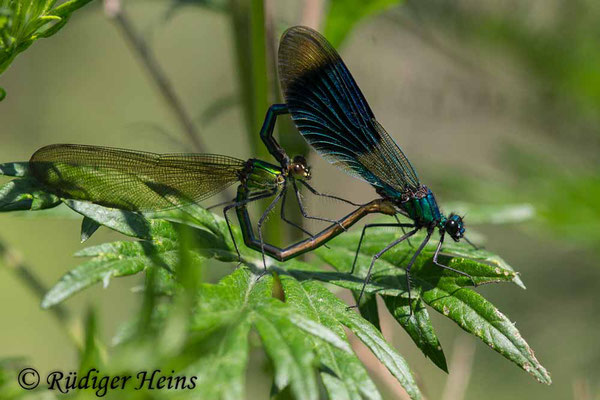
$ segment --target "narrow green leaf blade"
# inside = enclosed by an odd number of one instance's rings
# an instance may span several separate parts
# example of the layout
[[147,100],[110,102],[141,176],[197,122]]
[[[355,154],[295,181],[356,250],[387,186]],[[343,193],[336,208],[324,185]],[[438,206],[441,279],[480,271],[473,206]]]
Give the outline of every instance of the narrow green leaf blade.
[[280,391],[289,385],[295,398],[301,400],[316,400],[318,396],[317,384],[315,374],[315,356],[311,345],[306,335],[294,327],[288,318],[270,312],[269,307],[262,307],[254,317],[254,322],[267,353],[275,365],[275,383]]
[[249,343],[248,336],[255,313],[255,307],[272,300],[270,293],[272,277],[266,276],[259,280],[245,268],[239,268],[216,284],[202,284],[191,326],[198,336],[189,352],[190,356],[202,355],[190,365],[189,371],[198,377],[199,396],[203,399],[221,399],[236,400],[244,398],[245,389],[244,382],[248,359]]
[[[406,275],[404,270],[396,267],[386,260],[378,260],[372,279],[365,289],[365,295],[374,297],[374,294],[381,294],[389,311],[406,331],[417,345],[423,352],[425,356],[430,358],[438,367],[447,372],[447,364],[444,354],[425,307],[418,297],[413,298],[413,313],[411,314],[406,293]],[[338,248],[334,246],[335,251],[329,252],[322,257],[336,268],[344,268],[352,263],[354,256],[352,252]],[[365,274],[372,257],[359,254],[357,275]],[[363,283],[362,279],[357,282],[330,281],[335,284],[351,289],[357,286],[361,287]],[[371,322],[369,318],[365,318]]]
[[43,299],[41,304],[42,308],[49,308],[63,301],[74,294],[98,282],[107,282],[112,277],[131,275],[143,270],[146,266],[142,259],[128,259],[126,260],[115,260],[111,261],[95,260],[91,260],[78,266],[63,276],[46,294]]
[[347,306],[330,292],[316,282],[308,281],[302,284],[306,291],[312,294],[326,304],[330,315],[349,328],[361,340],[398,380],[412,399],[420,399],[422,396],[406,362],[385,340],[377,328],[354,312],[347,309]]
[[52,10],[48,15],[61,16],[59,17],[69,16],[75,11],[80,8],[91,2],[93,0],[71,0],[63,3],[57,7]]
[[[376,295],[369,293],[363,293],[363,297],[358,305],[358,309],[362,317],[364,318],[376,327],[380,332],[381,330]],[[353,291],[352,293],[355,301],[357,301],[361,291]]]
[[30,172],[29,171],[29,162],[11,162],[9,163],[4,163],[0,164],[0,175],[10,176],[17,177],[24,177],[29,176]]
[[289,319],[292,324],[304,331],[338,349],[348,353],[353,352],[349,344],[338,336],[332,331],[324,326],[316,322],[301,315],[286,312],[285,317]]
[[245,398],[245,377],[249,354],[249,343],[248,336],[252,326],[247,315],[240,313],[237,318],[231,320],[231,323],[220,325],[216,329],[199,334],[199,338],[193,342],[188,351],[191,354],[199,354],[203,355],[185,370],[188,375],[197,376],[196,391],[198,398],[208,400],[212,399],[237,400]]
[[177,235],[171,224],[163,220],[152,220],[145,218],[142,214],[133,212],[109,208],[87,202],[67,199],[69,200],[64,200],[65,204],[75,211],[95,222],[128,236],[148,240],[163,238],[175,240]]
[[[475,250],[462,244],[448,243],[443,248],[438,260],[443,264],[471,275],[476,283],[480,284],[504,282],[512,282],[524,288],[518,274],[501,258],[485,250]],[[365,290],[368,293],[379,293],[386,298],[390,308],[390,299],[395,298],[397,302],[403,303],[407,297],[406,274],[400,267],[406,265],[415,249],[407,245],[400,245],[388,252],[376,262],[372,278]],[[425,293],[429,295],[439,289],[446,294],[446,287],[460,288],[473,285],[470,279],[433,264],[432,259],[436,244],[429,244],[417,259],[411,270],[413,302]],[[532,355],[531,349],[512,326],[511,330],[500,332],[508,337],[503,341],[494,344],[490,339],[486,342],[497,349],[500,353],[525,369],[542,382],[551,382],[547,372]],[[445,365],[439,345],[428,317],[421,312],[413,325],[399,317],[398,320],[428,357],[443,369]],[[358,235],[348,235],[329,244],[332,250],[325,252],[321,249],[317,250],[318,255],[339,270],[347,270],[353,259],[354,253],[343,246],[352,247]],[[356,276],[365,276],[373,255],[381,249],[381,243],[389,243],[398,236],[392,232],[380,230],[373,233],[361,248],[357,265]],[[446,315],[453,315],[453,319],[458,322],[470,320],[472,311],[463,306],[449,295],[445,301],[450,302],[436,308]],[[398,311],[395,303],[391,311],[398,317],[407,310],[408,304],[400,305]],[[352,285],[347,282],[333,280],[332,283],[353,289]],[[482,336],[477,329],[463,326],[463,328],[480,337]],[[500,312],[480,296],[475,295],[498,313]],[[422,234],[415,238],[416,243],[423,238]],[[426,297],[425,302],[431,305]]]
[[158,243],[154,243],[143,241],[137,241],[133,242],[127,241],[121,241],[105,243],[98,245],[87,247],[78,251],[74,255],[77,257],[92,257],[109,261],[115,259],[121,259],[142,256],[146,256],[150,257],[154,254],[161,254],[171,252],[178,250],[178,243],[169,240],[165,240]]
[[494,306],[473,290],[461,287],[451,282],[444,281],[436,287],[423,292],[423,300],[436,310],[454,321],[467,332],[472,333],[493,349],[518,365],[540,382],[547,384],[551,384],[551,377],[547,371],[536,358],[533,351],[521,336],[513,323]]
[[85,216],[84,217],[82,221],[81,232],[81,243],[82,243],[88,240],[96,231],[100,226],[100,224],[93,220]]
[[412,305],[413,309],[411,314],[408,298],[383,296],[386,306],[392,315],[406,331],[425,356],[430,358],[442,371],[448,372],[447,362],[439,340],[435,332],[424,303],[422,299],[418,298],[414,300]]
[[17,178],[0,186],[0,212],[6,211],[27,210],[39,210],[54,207],[61,203],[59,198],[47,192],[34,180],[27,178]]
[[[397,267],[387,260],[379,260],[370,283],[366,288],[366,293],[362,297],[373,296],[376,292],[382,296],[389,311],[406,331],[417,345],[423,352],[425,356],[430,358],[438,367],[448,373],[446,359],[425,307],[419,297],[413,298],[413,312],[411,313],[408,299],[406,295],[406,274],[404,270]],[[324,259],[337,268],[343,268],[353,262],[354,256],[353,252],[334,246],[332,252],[324,252]],[[364,275],[371,260],[371,256],[366,256],[361,253],[358,259],[357,275]],[[376,313],[377,309],[364,311],[359,308],[363,316],[363,312]],[[341,283],[340,285],[348,288],[354,284]],[[416,275],[418,269],[414,269]],[[373,323],[370,319],[366,319]],[[360,285],[362,286],[362,279]]]
[[151,212],[147,211],[142,214],[147,218],[152,219],[163,219],[187,225],[197,229],[201,229],[206,230],[217,236],[223,237],[227,229],[226,225],[222,218],[220,219],[214,214],[196,204],[191,204],[183,207]]
[[[353,352],[342,351],[337,347],[316,340],[315,345],[318,360],[322,366],[321,371],[321,377],[331,399],[343,398],[358,399],[363,398],[377,400],[381,398],[376,386],[369,376],[362,364]],[[285,295],[286,301],[296,313],[304,316],[327,328],[347,344],[347,338],[343,325],[330,313],[329,304],[325,299],[320,298],[318,293],[311,292],[293,277],[288,275],[280,276]]]
[[357,336],[373,353],[397,379],[412,399],[421,399],[422,395],[406,362],[385,340],[379,331],[367,321],[354,314],[349,313],[343,320],[345,325],[354,332]]
[[111,278],[131,275],[142,271],[148,267],[154,265],[167,271],[172,271],[179,261],[179,253],[177,249],[170,249],[163,247],[158,247],[149,242],[115,242],[92,247],[76,253],[77,256],[96,256],[91,260],[83,263],[66,273],[46,294],[42,301],[42,308],[48,308],[63,301],[78,292],[94,284],[101,282],[107,286]]

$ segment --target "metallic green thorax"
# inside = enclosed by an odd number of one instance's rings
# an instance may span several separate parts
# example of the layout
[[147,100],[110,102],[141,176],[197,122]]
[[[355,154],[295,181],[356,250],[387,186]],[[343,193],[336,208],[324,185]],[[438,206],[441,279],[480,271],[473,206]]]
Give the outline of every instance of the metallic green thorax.
[[426,186],[421,186],[418,192],[407,194],[405,199],[399,205],[418,226],[427,226],[443,224],[445,217],[441,214],[433,193]]
[[275,189],[284,184],[285,178],[281,168],[272,164],[256,159],[249,159],[239,179],[245,187],[250,191],[259,191]]

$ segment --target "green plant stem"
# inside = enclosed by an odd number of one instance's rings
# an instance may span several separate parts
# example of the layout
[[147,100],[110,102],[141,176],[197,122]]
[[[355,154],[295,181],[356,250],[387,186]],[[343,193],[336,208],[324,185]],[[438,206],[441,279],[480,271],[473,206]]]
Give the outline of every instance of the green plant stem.
[[231,0],[230,3],[233,33],[234,38],[240,90],[241,94],[248,137],[253,155],[262,158],[270,157],[258,134],[268,107],[268,72],[267,68],[264,17],[264,8],[262,0]]
[[[48,290],[48,289],[35,274],[32,269],[22,262],[22,257],[17,251],[9,247],[2,241],[0,241],[0,258],[3,263],[35,296],[40,302]],[[59,324],[65,331],[74,344],[81,350],[83,342],[80,330],[68,311],[63,305],[56,305],[50,309],[51,314],[53,315]]]
[[269,88],[268,81],[268,76],[269,72],[267,68],[265,17],[263,0],[252,0],[250,12],[250,25],[252,65],[252,78],[251,82],[252,86],[253,98],[252,110],[253,116],[253,125],[255,147],[265,148],[256,132],[260,129],[266,110],[269,106],[268,95]]
[[[240,93],[242,100],[244,115],[252,156],[268,160],[272,158],[261,140],[259,134],[266,112],[269,106],[269,82],[268,75],[271,70],[267,66],[267,61],[265,19],[265,11],[263,0],[230,0],[231,19],[238,71]],[[266,240],[270,241],[281,238],[284,234],[280,218],[274,218],[269,222],[269,226],[266,232]],[[268,203],[262,202],[261,209],[265,209]]]

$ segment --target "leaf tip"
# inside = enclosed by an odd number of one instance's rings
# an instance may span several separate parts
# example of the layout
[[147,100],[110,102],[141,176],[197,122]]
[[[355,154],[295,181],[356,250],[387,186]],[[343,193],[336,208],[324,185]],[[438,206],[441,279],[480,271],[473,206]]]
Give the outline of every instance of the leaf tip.
[[548,385],[552,385],[552,380],[550,374],[542,365],[538,363],[535,367],[529,363],[525,363],[521,366],[525,371],[534,376],[537,381],[544,384]]
[[43,297],[43,298],[40,305],[42,309],[46,310],[50,308],[56,304],[56,301],[55,301],[50,297],[47,295]]
[[515,275],[513,279],[513,283],[514,283],[521,288],[525,290],[527,289],[525,285],[521,279],[519,273],[515,273]]
[[447,374],[449,373],[449,369],[448,368],[446,359],[440,345],[439,349],[439,353],[436,354],[436,357],[431,357],[431,361],[439,368]]

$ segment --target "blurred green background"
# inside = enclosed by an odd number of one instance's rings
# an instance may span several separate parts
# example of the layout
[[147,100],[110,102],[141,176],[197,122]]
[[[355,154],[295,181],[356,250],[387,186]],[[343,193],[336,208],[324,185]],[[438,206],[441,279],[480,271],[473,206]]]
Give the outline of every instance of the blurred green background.
[[[600,326],[600,270],[597,259],[600,237],[600,5],[592,0],[433,1],[382,2],[386,9],[357,20],[357,1],[269,1],[265,3],[269,49],[276,48],[280,33],[291,25],[307,24],[330,33],[378,118],[409,157],[425,183],[435,191],[441,203],[502,204],[532,204],[537,213],[530,222],[508,225],[479,225],[473,229],[485,236],[486,248],[502,256],[520,272],[528,291],[509,286],[477,288],[514,321],[554,380],[553,386],[545,387],[437,314],[432,317],[449,360],[450,376],[425,359],[403,331],[384,316],[383,331],[410,364],[425,395],[431,399],[600,399],[600,345],[597,339]],[[9,94],[0,105],[0,161],[27,160],[34,150],[49,143],[85,143],[160,152],[186,152],[194,149],[114,22],[107,18],[98,1],[77,12],[63,30],[50,39],[39,41],[19,56],[0,78],[0,85]],[[238,61],[232,14],[222,8],[226,1],[127,1],[128,15],[156,56],[188,113],[192,116],[206,151],[244,158],[255,156],[240,89],[240,77],[252,69],[252,56]],[[41,371],[74,368],[77,354],[61,328],[8,267],[0,267],[0,301],[3,320],[0,332],[0,358],[25,356]],[[48,287],[64,273],[79,262],[70,255],[79,249],[79,219],[40,218],[0,214],[0,239],[23,259]],[[97,306],[106,343],[119,325],[135,311],[141,299],[130,289],[141,282],[136,277],[112,280],[109,287],[89,290],[65,302],[75,315],[82,315],[89,303]],[[315,187],[358,202],[376,197],[371,187],[351,178],[310,153]],[[265,368],[252,368],[247,397],[267,398],[270,385]],[[388,399],[402,398],[389,374],[371,362],[367,367]],[[312,203],[307,196],[309,209],[325,216],[334,203]],[[101,244],[118,236],[102,228],[90,241]],[[259,366],[265,357],[256,349],[252,362]],[[277,101],[272,90],[264,95],[268,102]]]

